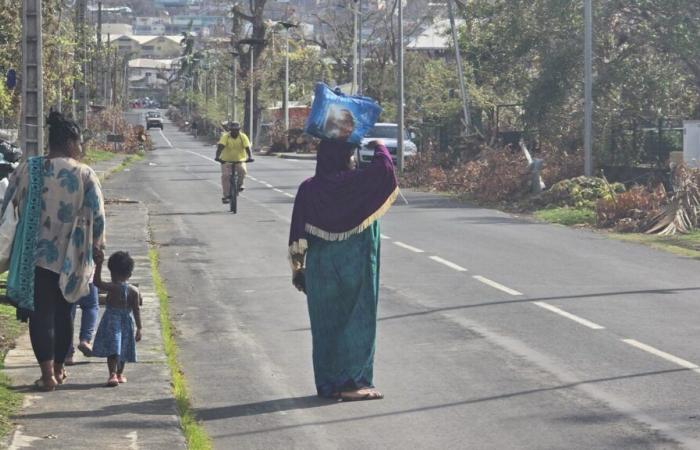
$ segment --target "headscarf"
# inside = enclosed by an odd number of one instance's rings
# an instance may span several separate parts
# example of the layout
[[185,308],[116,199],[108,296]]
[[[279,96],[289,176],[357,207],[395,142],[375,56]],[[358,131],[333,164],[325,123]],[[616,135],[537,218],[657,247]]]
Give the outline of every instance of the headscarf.
[[355,148],[353,144],[338,141],[322,140],[318,149],[316,175],[302,183],[296,196],[292,218],[289,242],[290,256],[303,255],[307,248],[307,233],[325,240],[334,241],[344,240],[365,230],[386,212],[394,201],[398,193],[398,187],[391,155],[384,145],[377,146],[373,160],[368,169],[352,170],[348,167],[348,160]]

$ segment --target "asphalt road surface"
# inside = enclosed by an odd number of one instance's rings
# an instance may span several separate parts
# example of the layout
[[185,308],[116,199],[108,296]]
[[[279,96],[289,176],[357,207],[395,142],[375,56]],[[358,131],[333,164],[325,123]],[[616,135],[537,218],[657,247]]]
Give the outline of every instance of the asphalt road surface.
[[459,204],[439,195],[406,192],[408,205],[400,200],[383,220],[382,268],[375,383],[386,397],[383,401],[340,403],[316,399],[311,364],[311,341],[305,298],[292,287],[286,255],[289,221],[297,185],[314,172],[314,163],[257,156],[239,204],[239,213],[233,216],[221,202],[219,166],[212,160],[215,148],[196,141],[166,121],[164,132],[150,130],[157,147],[143,162],[120,175],[123,187],[107,194],[147,201],[154,241],[159,245],[162,271],[170,293],[182,364],[191,390],[194,406],[218,449],[360,449],[655,449],[700,448],[700,328],[699,323],[700,263],[636,245],[614,241],[599,234],[526,221],[503,213]]

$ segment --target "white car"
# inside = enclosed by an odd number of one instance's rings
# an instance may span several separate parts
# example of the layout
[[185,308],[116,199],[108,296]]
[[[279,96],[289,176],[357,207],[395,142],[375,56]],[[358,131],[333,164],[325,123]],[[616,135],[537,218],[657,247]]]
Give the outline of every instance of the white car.
[[158,128],[163,129],[163,120],[159,112],[155,111],[150,111],[146,113],[146,129],[150,131],[150,128]]
[[[398,125],[394,123],[376,123],[374,127],[363,139],[357,155],[358,166],[361,168],[367,166],[372,160],[374,153],[371,149],[367,148],[367,144],[372,141],[378,139],[382,139],[392,156],[395,166],[397,163],[398,130]],[[415,143],[411,141],[412,134],[408,132],[404,132],[404,160],[408,159],[416,155],[417,149]]]

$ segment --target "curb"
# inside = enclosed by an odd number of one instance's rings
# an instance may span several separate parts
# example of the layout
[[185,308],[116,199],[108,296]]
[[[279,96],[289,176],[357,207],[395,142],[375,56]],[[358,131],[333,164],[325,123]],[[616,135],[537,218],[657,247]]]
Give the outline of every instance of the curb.
[[316,154],[309,154],[287,153],[272,153],[268,155],[276,157],[283,159],[296,160],[301,160],[316,161]]

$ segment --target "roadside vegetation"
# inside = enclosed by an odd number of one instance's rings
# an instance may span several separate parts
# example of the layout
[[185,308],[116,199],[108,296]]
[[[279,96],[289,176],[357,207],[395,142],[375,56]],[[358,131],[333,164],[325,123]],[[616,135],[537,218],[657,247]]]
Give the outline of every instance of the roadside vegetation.
[[178,360],[178,350],[174,335],[173,325],[171,321],[169,305],[169,294],[159,271],[159,257],[156,248],[151,248],[149,254],[153,279],[160,306],[160,318],[163,343],[168,365],[171,373],[173,394],[175,398],[180,422],[189,450],[209,450],[213,448],[212,443],[203,426],[197,420],[192,407],[184,374]]
[[[0,371],[0,438],[6,436],[13,428],[12,417],[17,411],[21,405],[23,396],[11,388],[11,381],[8,376]],[[0,369],[4,369],[4,360],[8,351],[14,348],[16,340],[21,332],[20,322],[16,321],[16,309],[3,301],[0,305]],[[0,275],[0,288],[4,295],[6,284],[6,279],[7,273]]]

